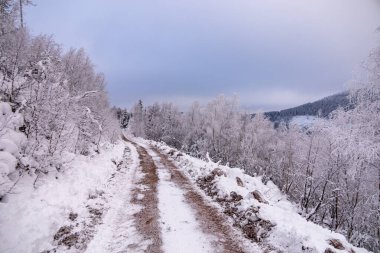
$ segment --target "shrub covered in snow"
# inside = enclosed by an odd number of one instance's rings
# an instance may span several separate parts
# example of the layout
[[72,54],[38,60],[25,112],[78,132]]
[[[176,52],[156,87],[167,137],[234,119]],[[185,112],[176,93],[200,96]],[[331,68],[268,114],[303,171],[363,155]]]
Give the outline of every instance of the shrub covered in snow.
[[118,139],[120,130],[117,120],[108,103],[107,94],[105,90],[105,78],[101,73],[97,73],[91,61],[83,49],[72,49],[67,52],[62,52],[61,46],[54,41],[51,36],[42,35],[33,36],[13,18],[18,15],[20,1],[8,0],[1,5],[0,44],[0,91],[1,101],[2,123],[0,147],[2,151],[0,164],[2,176],[4,183],[0,187],[8,187],[11,183],[5,179],[12,177],[17,158],[20,168],[38,177],[51,171],[61,171],[63,167],[61,157],[67,152],[89,155],[94,152],[100,152],[100,143],[109,141],[113,142]]
[[24,134],[19,132],[18,130],[23,124],[23,119],[21,114],[17,112],[12,112],[12,109],[9,103],[0,102],[0,199],[11,189],[18,177],[16,170],[17,165],[20,159],[20,151],[24,146],[26,142],[26,138]]
[[[44,252],[83,252],[89,242],[93,237],[99,223],[110,206],[112,198],[111,193],[117,195],[123,186],[118,186],[125,180],[126,168],[131,165],[125,161],[122,168],[116,166],[126,159],[131,159],[130,152],[124,154],[125,143],[119,142],[114,145],[100,145],[101,152],[92,156],[75,155],[67,153],[63,155],[62,160],[66,160],[66,170],[62,172],[50,173],[41,179],[37,188],[33,188],[34,177],[24,175],[14,188],[14,194],[7,195],[7,202],[0,202],[0,252],[23,252],[27,253]],[[115,178],[120,181],[114,181],[115,174],[120,175]]]

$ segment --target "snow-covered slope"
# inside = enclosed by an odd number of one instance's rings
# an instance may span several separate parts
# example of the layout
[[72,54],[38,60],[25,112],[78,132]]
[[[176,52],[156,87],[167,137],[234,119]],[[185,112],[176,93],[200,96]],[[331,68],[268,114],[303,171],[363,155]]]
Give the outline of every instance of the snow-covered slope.
[[[61,159],[66,162],[64,172],[58,173],[51,172],[37,181],[37,189],[32,188],[35,178],[25,174],[14,189],[0,205],[0,252],[8,253],[32,253],[55,249],[59,251],[58,244],[73,243],[85,245],[92,237],[94,225],[99,222],[102,211],[108,208],[104,194],[108,188],[113,187],[112,174],[117,173],[118,165],[123,160],[124,142],[116,145],[105,144],[99,153],[87,157],[79,155],[67,154]],[[58,230],[62,233],[72,232],[72,241],[61,242]],[[75,232],[82,232],[80,237],[75,237]],[[67,253],[67,248],[61,250]]]
[[[130,203],[132,188],[147,187],[139,184],[137,179],[143,175],[139,162],[141,158],[133,144],[120,142],[116,145],[104,145],[99,153],[89,157],[67,154],[61,158],[66,162],[65,171],[60,173],[50,173],[37,181],[37,188],[33,189],[34,178],[25,175],[7,198],[0,203],[0,252],[14,253],[23,252],[122,252],[127,244],[144,246],[143,239],[150,238],[151,234],[139,234],[131,224],[134,216],[140,207]],[[341,234],[332,232],[307,220],[297,213],[297,209],[271,181],[264,184],[260,177],[251,177],[238,168],[231,168],[212,161],[205,161],[186,155],[163,144],[140,139],[139,142],[146,146],[147,150],[157,167],[159,176],[158,197],[161,225],[165,252],[176,252],[186,246],[186,252],[215,252],[209,244],[214,239],[204,236],[196,226],[197,220],[186,203],[178,204],[184,201],[183,192],[174,186],[171,174],[166,173],[167,168],[150,146],[156,146],[162,153],[167,155],[182,172],[187,176],[204,198],[227,215],[230,220],[227,224],[233,224],[247,238],[252,241],[252,247],[258,247],[257,252],[273,252],[364,253],[369,251],[352,246]],[[176,238],[180,238],[188,233],[188,244],[178,244]],[[133,252],[143,251],[136,246]]]
[[294,253],[301,252],[354,252],[358,253],[363,252],[368,252],[367,250],[355,247],[348,243],[343,235],[333,232],[320,226],[308,221],[297,213],[297,207],[287,200],[285,195],[270,181],[266,184],[263,183],[260,177],[253,177],[246,174],[240,168],[232,168],[210,161],[203,161],[177,151],[169,147],[162,143],[150,142],[152,146],[155,145],[163,152],[171,156],[172,159],[183,172],[209,196],[211,200],[219,203],[224,211],[233,219],[236,226],[241,228],[245,234],[253,240],[259,242],[266,249],[284,252],[290,252]]
[[13,181],[17,181],[17,176],[18,172],[16,170],[18,160],[16,159],[20,157],[20,151],[26,142],[26,136],[22,133],[18,131],[19,127],[23,125],[23,116],[17,111],[12,113],[12,109],[9,103],[1,102],[0,100],[0,200],[13,186],[15,182]]
[[315,116],[307,115],[303,115],[305,116],[295,116],[291,118],[290,124],[293,124],[298,126],[302,128],[309,128],[313,126],[318,120],[322,120]]

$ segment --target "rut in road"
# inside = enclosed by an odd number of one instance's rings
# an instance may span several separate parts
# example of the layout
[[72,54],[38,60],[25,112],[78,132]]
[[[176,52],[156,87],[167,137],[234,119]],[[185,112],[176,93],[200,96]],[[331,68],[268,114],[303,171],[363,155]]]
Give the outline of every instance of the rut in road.
[[[153,241],[148,252],[163,252],[162,237],[163,224],[160,224],[160,212],[158,202],[161,201],[158,196],[157,191],[159,180],[157,167],[165,171],[161,172],[170,174],[170,181],[183,192],[184,201],[189,205],[195,215],[195,221],[203,234],[207,235],[206,238],[212,238],[209,243],[212,247],[212,250],[205,250],[201,252],[218,252],[233,253],[252,252],[241,246],[245,244],[240,240],[241,236],[225,221],[229,219],[214,206],[208,204],[204,197],[194,187],[187,177],[169,160],[167,156],[159,152],[156,148],[136,143],[125,138],[125,140],[133,144],[138,151],[143,172],[146,173],[142,183],[150,187],[148,194],[144,191],[144,203],[139,203],[146,207],[142,209],[136,220],[137,229],[142,234],[149,235]],[[187,235],[178,234],[178,240],[177,244],[182,244],[180,239]]]
[[111,187],[109,193],[112,197],[108,199],[110,206],[94,238],[90,243],[85,253],[105,253],[103,252],[118,253],[132,252],[136,253],[151,252],[158,253],[162,252],[160,245],[161,245],[160,229],[158,225],[158,217],[156,186],[157,178],[155,168],[151,157],[142,150],[137,150],[136,146],[131,143],[126,143],[126,155],[122,169],[112,178],[115,180],[114,187]]
[[173,162],[169,160],[167,156],[161,153],[157,148],[153,148],[154,152],[160,157],[160,160],[171,175],[171,179],[177,186],[183,190],[186,201],[191,205],[195,212],[197,219],[200,224],[202,231],[207,234],[213,235],[216,239],[213,243],[216,252],[235,253],[250,252],[240,246],[244,244],[238,239],[242,236],[239,235],[232,229],[230,225],[224,222],[229,219],[216,208],[208,203],[196,189],[186,176],[175,166]]
[[157,191],[158,180],[157,167],[156,167],[152,158],[143,147],[132,141],[127,140],[124,136],[124,140],[133,144],[136,148],[139,155],[140,165],[143,176],[137,184],[141,186],[134,189],[131,203],[140,205],[142,208],[138,213],[134,214],[134,224],[138,233],[143,236],[145,240],[149,240],[150,244],[146,250],[146,252],[157,253],[162,253],[162,237],[159,222],[159,215]]

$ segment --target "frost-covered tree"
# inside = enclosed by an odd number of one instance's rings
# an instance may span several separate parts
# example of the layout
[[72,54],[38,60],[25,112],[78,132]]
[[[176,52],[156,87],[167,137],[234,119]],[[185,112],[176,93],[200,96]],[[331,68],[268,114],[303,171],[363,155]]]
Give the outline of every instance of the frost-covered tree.
[[265,177],[272,177],[273,171],[273,164],[274,159],[271,159],[275,153],[277,140],[276,139],[276,132],[273,125],[264,115],[259,113],[255,115],[253,119],[247,119],[244,125],[244,129],[242,131],[243,137],[241,141],[241,148],[239,165],[245,168],[250,174],[261,175],[265,175]]
[[113,107],[112,110],[116,115],[116,116],[119,121],[120,126],[122,129],[126,129],[128,127],[129,121],[131,117],[131,113],[126,109],[116,108],[118,107]]
[[[351,90],[351,99],[354,105],[352,110],[345,111],[341,110],[336,112],[334,116],[334,121],[337,122],[342,130],[338,138],[344,138],[346,145],[344,149],[344,154],[348,162],[343,175],[346,179],[343,182],[346,189],[350,191],[350,195],[343,199],[347,205],[344,205],[345,214],[348,218],[344,225],[350,239],[356,243],[375,249],[375,252],[379,252],[380,240],[380,129],[380,47],[374,49],[365,65],[367,70],[362,78],[355,82]],[[361,215],[365,211],[365,216]]]
[[24,27],[24,14],[23,10],[25,6],[33,4],[33,1],[29,0],[18,0],[19,4],[19,10],[20,22],[20,26],[23,27]]
[[184,136],[183,127],[183,120],[182,113],[178,109],[178,108],[171,103],[162,103],[160,112],[163,132],[161,140],[177,148],[181,148],[183,141]]
[[203,112],[204,108],[197,102],[194,102],[191,106],[188,111],[184,116],[184,130],[186,133],[184,137],[183,145],[183,149],[185,150],[194,156],[199,158],[204,156],[207,149],[206,144],[206,136],[207,130],[205,126],[205,119],[203,116]]
[[183,137],[184,135],[182,129],[182,116],[178,109],[170,103],[161,103],[163,104],[155,103],[151,106],[147,106],[143,111],[142,108],[142,103],[140,102],[133,108],[132,112],[131,129],[133,133],[137,136],[141,136],[141,134],[144,134],[146,138],[157,141],[163,141],[170,145],[175,147],[180,148],[183,142]]
[[[134,107],[136,118],[134,125],[136,131],[143,129],[147,138],[159,141],[165,141],[171,145],[200,158],[206,158],[208,153],[213,160],[244,168],[248,174],[261,176],[264,182],[271,180],[299,206],[299,213],[309,220],[345,234],[350,241],[359,246],[363,246],[377,252],[379,241],[379,153],[379,98],[378,81],[372,77],[371,81],[356,88],[351,91],[352,104],[348,107],[339,109],[332,114],[329,120],[319,119],[312,127],[305,129],[292,124],[282,125],[276,128],[263,114],[256,114],[253,118],[239,109],[236,98],[220,96],[203,106],[195,102],[186,113],[177,113],[171,105],[157,103],[143,109],[141,103]],[[182,144],[169,142],[174,139],[182,140]]]
[[228,98],[224,96],[220,96],[208,103],[203,112],[205,132],[206,132],[205,141],[206,146],[211,158],[216,160],[220,160],[224,163],[231,162],[233,163],[239,152],[239,145],[241,118],[241,114],[239,111],[237,97]]
[[130,124],[130,129],[132,133],[136,136],[145,138],[145,116],[143,104],[141,100],[139,100],[137,104],[136,103],[132,109],[132,116]]
[[25,171],[34,176],[62,169],[62,154],[66,152],[75,152],[83,154],[88,154],[92,152],[99,152],[100,143],[104,141],[115,141],[119,136],[119,128],[118,123],[111,110],[105,90],[105,80],[103,75],[96,72],[93,65],[83,49],[76,50],[72,49],[64,53],[59,45],[49,35],[31,36],[28,31],[17,22],[20,4],[26,4],[31,1],[3,1],[0,4],[1,19],[0,48],[0,95],[1,103],[9,106],[12,112],[23,116],[22,125],[17,129],[12,129],[26,136],[26,144],[19,147],[20,156],[16,156],[18,172]]
[[0,35],[3,36],[10,32],[15,30],[16,28],[15,24],[16,16],[16,11],[17,9],[15,5],[15,1],[13,0],[0,0]]

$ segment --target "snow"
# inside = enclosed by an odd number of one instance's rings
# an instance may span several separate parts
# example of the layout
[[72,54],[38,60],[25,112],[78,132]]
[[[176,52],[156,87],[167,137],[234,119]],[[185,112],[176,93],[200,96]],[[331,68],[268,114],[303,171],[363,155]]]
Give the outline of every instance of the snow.
[[10,153],[5,151],[0,151],[0,164],[2,164],[3,166],[0,165],[1,167],[0,173],[7,175],[13,171],[16,166],[17,162],[16,158]]
[[184,192],[176,185],[171,180],[171,175],[160,161],[160,158],[153,151],[148,149],[148,153],[152,156],[158,169],[159,180],[158,193],[161,228],[163,239],[163,250],[167,253],[186,253],[201,252],[205,253],[210,252],[215,252],[211,244],[213,240],[210,235],[207,235],[202,232],[195,216],[194,210],[192,208],[184,199]]
[[[1,140],[6,140],[7,142],[12,141],[16,146],[17,144],[18,148],[22,147],[26,144],[27,140],[26,136],[22,133],[9,129],[4,129],[4,132],[2,136],[1,135]],[[9,148],[11,147],[6,147]],[[11,153],[13,152],[12,150]]]
[[1,140],[0,138],[0,150],[5,151],[16,157],[20,156],[19,155],[19,147],[11,140],[6,138],[2,138]]
[[[0,204],[0,252],[40,252],[54,249],[58,252],[78,252],[55,245],[53,237],[61,226],[73,224],[68,219],[70,213],[78,214],[78,224],[85,222],[88,217],[88,206],[103,207],[104,213],[100,224],[94,228],[95,237],[89,243],[85,253],[118,252],[129,251],[133,245],[133,252],[144,252],[151,242],[138,233],[133,223],[133,217],[142,207],[131,202],[133,188],[146,189],[147,185],[136,185],[143,175],[140,168],[137,150],[131,143],[120,142],[114,145],[103,144],[100,154],[89,157],[67,153],[62,156],[64,171],[60,173],[51,172],[39,179],[36,190],[32,187],[35,177],[24,175],[11,193]],[[239,209],[246,210],[252,206],[259,207],[258,217],[275,225],[262,243],[273,246],[278,251],[295,253],[304,252],[301,247],[308,248],[307,252],[324,252],[328,248],[333,248],[329,244],[329,239],[338,239],[347,250],[352,249],[358,253],[364,253],[369,251],[351,246],[343,235],[332,232],[307,220],[297,213],[297,207],[289,201],[271,181],[264,185],[260,177],[251,177],[238,168],[233,168],[209,161],[200,160],[185,154],[177,156],[178,150],[170,157],[174,162],[195,185],[197,179],[207,176],[217,167],[225,174],[214,178],[213,184],[218,191],[217,196],[221,198],[228,197],[232,190],[243,197]],[[202,231],[194,209],[185,199],[183,190],[171,180],[171,174],[161,161],[161,158],[148,145],[155,145],[163,152],[169,154],[173,149],[162,143],[150,142],[139,139],[139,144],[146,148],[157,166],[159,179],[158,188],[158,204],[164,252],[168,253],[175,252],[215,252],[215,243],[218,239]],[[252,191],[259,191],[269,204],[261,203],[251,195]],[[0,157],[0,166],[4,166],[5,160],[15,156],[3,150]],[[121,169],[114,165],[123,160],[125,164]],[[236,178],[241,179],[243,186],[238,186]],[[145,194],[138,194],[136,199],[143,199]],[[211,197],[207,197],[212,203],[217,204]],[[80,229],[81,225],[74,229]],[[97,195],[102,196],[94,199]]]
[[37,189],[32,188],[36,176],[24,175],[14,189],[11,194],[7,195],[6,201],[0,202],[0,252],[18,252],[29,253],[40,252],[57,247],[53,243],[53,236],[61,226],[68,224],[68,217],[71,212],[77,213],[79,218],[87,219],[88,213],[86,206],[92,201],[89,197],[94,192],[99,192],[106,191],[112,184],[108,180],[116,169],[116,165],[111,160],[119,161],[122,157],[124,148],[124,144],[121,142],[115,145],[104,145],[101,149],[100,155],[89,157],[67,153],[63,155],[62,160],[65,165],[65,170],[61,173],[56,173],[52,172],[45,176],[41,177],[37,183]]
[[10,105],[4,102],[0,102],[0,198],[9,191],[14,183],[11,178],[16,169],[17,163],[17,159],[19,156],[19,150],[23,147],[26,142],[26,138],[24,134],[16,131],[23,123],[23,119],[20,113],[13,113]]
[[[178,156],[176,151],[172,157],[179,168],[195,183],[197,179],[209,175],[213,169],[220,168],[227,176],[215,177],[214,184],[218,191],[218,197],[228,196],[232,190],[243,197],[240,208],[246,209],[252,206],[260,207],[259,215],[261,219],[268,220],[277,226],[272,228],[270,235],[265,242],[284,252],[304,252],[301,247],[307,247],[310,252],[318,252],[323,253],[328,248],[333,248],[329,244],[329,239],[339,239],[347,250],[352,248],[357,253],[369,252],[364,249],[355,247],[348,243],[343,235],[333,232],[320,226],[308,221],[303,217],[297,213],[297,207],[286,199],[286,197],[270,180],[265,186],[260,177],[252,177],[246,174],[240,168],[232,168],[215,163],[211,161],[203,161],[185,154]],[[255,190],[259,191],[270,204],[259,203],[250,193]],[[167,146],[163,143],[158,143],[151,141],[150,143],[156,146],[164,152],[168,154],[173,149]],[[236,177],[240,178],[244,185],[239,187],[236,181]]]
[[3,117],[6,117],[12,114],[11,106],[7,103],[3,102],[0,102],[0,120],[3,120]]
[[313,126],[320,118],[319,118],[315,116],[307,115],[303,115],[305,116],[295,116],[291,118],[290,124],[297,125],[302,128],[308,128]]
[[122,177],[118,178],[113,191],[112,198],[109,204],[109,209],[103,221],[104,223],[98,228],[98,232],[89,245],[86,253],[120,252],[128,251],[128,246],[138,243],[139,247],[134,249],[134,252],[144,252],[149,244],[149,240],[143,241],[143,237],[137,233],[133,223],[133,215],[139,211],[141,207],[137,205],[133,205],[130,201],[132,196],[131,192],[134,186],[134,183],[142,176],[138,162],[138,154],[133,144],[127,143],[127,147],[131,152],[131,164],[128,164],[127,170],[123,172]]
[[185,253],[200,252],[213,252],[209,239],[201,232],[194,215],[189,205],[185,201],[181,190],[170,182],[170,175],[167,171],[159,170],[159,178],[162,180],[159,186],[159,205],[163,235],[163,242],[164,252],[171,253],[181,252]]

